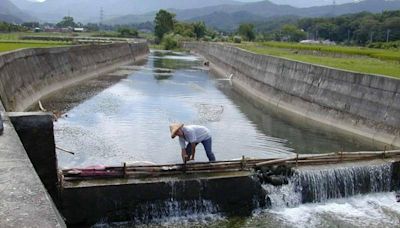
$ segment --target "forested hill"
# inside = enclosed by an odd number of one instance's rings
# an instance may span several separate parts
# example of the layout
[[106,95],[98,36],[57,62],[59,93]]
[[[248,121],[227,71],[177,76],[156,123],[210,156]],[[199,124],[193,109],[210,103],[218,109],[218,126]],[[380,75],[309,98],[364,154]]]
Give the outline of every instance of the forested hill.
[[182,9],[200,8],[210,6],[226,4],[234,5],[241,3],[230,0],[149,0],[47,0],[43,2],[34,2],[27,0],[10,0],[21,9],[40,19],[41,22],[59,22],[63,17],[68,15],[73,17],[77,21],[84,23],[90,22],[95,23],[99,22],[101,11],[104,18],[106,20],[117,17],[129,15],[138,15],[169,8]]
[[0,0],[0,21],[3,21],[13,23],[20,23],[23,21],[32,19],[32,17],[22,11],[11,2],[8,0]]
[[[298,8],[287,5],[280,5],[267,1],[263,1],[244,4],[225,4],[208,7],[181,10],[177,9],[169,9],[168,11],[175,13],[178,20],[185,21],[203,21],[209,26],[226,31],[232,31],[233,28],[237,28],[240,23],[249,22],[255,23],[268,21],[272,18],[284,16],[307,17],[323,17],[336,16],[345,14],[356,13],[364,11],[375,13],[379,13],[385,10],[393,10],[400,9],[400,0],[365,0],[359,2],[349,3],[333,6],[324,6],[304,8]],[[139,15],[127,15],[123,17],[115,17],[104,22],[108,24],[121,24],[138,23],[151,20],[154,18],[156,12]]]
[[[367,0],[355,3],[351,3],[333,6],[324,6],[305,8],[297,8],[285,5],[277,5],[268,1],[246,4],[242,6],[231,6],[207,8],[196,10],[175,11],[178,19],[192,21],[204,21],[209,26],[222,30],[231,31],[232,28],[236,28],[240,24],[246,22],[253,22],[251,23],[270,21],[269,19],[284,16],[307,17],[327,17],[364,12],[379,13],[386,10],[393,10],[400,9],[400,0]],[[209,12],[204,15],[198,15],[203,12]]]

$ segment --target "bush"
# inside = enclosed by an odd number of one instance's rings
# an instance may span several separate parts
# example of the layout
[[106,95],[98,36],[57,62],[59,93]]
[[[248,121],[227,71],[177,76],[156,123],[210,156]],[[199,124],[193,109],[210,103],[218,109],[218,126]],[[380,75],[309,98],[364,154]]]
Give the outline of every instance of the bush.
[[386,49],[399,49],[400,47],[400,41],[395,41],[391,42],[380,42],[370,43],[366,46],[369,48],[373,48]]
[[242,42],[242,38],[239,36],[234,36],[233,40],[235,44],[236,43],[241,43]]
[[202,39],[202,41],[208,42],[212,40],[213,39],[209,36],[204,36]]
[[222,36],[221,38],[221,42],[228,42],[229,41],[229,37],[227,36]]
[[125,28],[119,28],[118,30],[120,38],[121,37],[127,37],[125,38],[133,37],[137,37],[138,35],[138,31],[135,29],[127,28],[123,27]]
[[169,34],[164,36],[161,43],[165,50],[172,50],[178,48],[178,41],[176,37],[172,34]]

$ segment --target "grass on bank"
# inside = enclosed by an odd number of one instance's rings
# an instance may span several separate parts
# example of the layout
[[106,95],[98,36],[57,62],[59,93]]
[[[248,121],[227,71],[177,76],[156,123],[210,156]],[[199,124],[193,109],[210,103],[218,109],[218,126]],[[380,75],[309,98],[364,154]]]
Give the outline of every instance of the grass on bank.
[[24,48],[57,47],[62,46],[66,46],[71,44],[71,42],[56,41],[34,40],[21,40],[20,37],[25,36],[50,36],[48,37],[55,36],[70,36],[70,34],[62,33],[49,33],[43,32],[39,33],[27,32],[14,32],[10,33],[0,33],[0,52],[12,51],[13,50]]
[[37,33],[33,32],[12,32],[10,33],[0,33],[0,40],[15,41],[20,40],[20,37],[27,36],[31,36],[50,37],[77,37],[82,36],[89,37],[95,35],[96,33],[89,32],[77,33],[72,33],[52,32],[41,32]]
[[23,42],[5,41],[1,41],[0,39],[0,52],[3,52],[15,50],[23,48],[31,48],[50,47],[54,47],[65,46],[69,44],[65,42],[43,42],[39,41],[31,42]]
[[149,47],[150,49],[159,50],[164,50],[164,46],[160,44],[150,44]]
[[353,71],[371,74],[377,74],[390,76],[400,78],[400,50],[388,50],[367,48],[339,46],[317,45],[279,42],[262,42],[260,43],[247,43],[237,44],[238,47],[245,49],[258,54],[263,54],[286,58],[294,60],[316,64]]

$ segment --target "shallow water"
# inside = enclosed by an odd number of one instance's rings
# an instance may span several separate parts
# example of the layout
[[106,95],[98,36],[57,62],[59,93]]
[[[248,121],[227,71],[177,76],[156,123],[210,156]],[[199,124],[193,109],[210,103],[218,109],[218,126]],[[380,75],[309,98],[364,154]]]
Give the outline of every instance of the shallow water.
[[[207,126],[213,134],[213,150],[218,160],[234,159],[242,156],[260,158],[287,156],[293,152],[304,153],[320,153],[344,150],[351,151],[377,149],[373,145],[362,143],[350,137],[335,133],[319,127],[286,119],[276,112],[257,108],[252,102],[235,92],[229,80],[218,79],[202,67],[202,60],[194,56],[176,52],[152,52],[145,64],[137,66],[127,66],[126,69],[135,69],[127,77],[123,77],[119,81],[68,109],[66,115],[55,124],[55,135],[57,146],[77,153],[75,157],[59,151],[59,166],[64,167],[81,167],[91,165],[119,165],[123,162],[140,161],[148,161],[156,163],[174,163],[181,162],[178,140],[170,138],[168,125],[173,122],[182,122],[186,124],[199,124]],[[196,161],[207,161],[204,150],[200,144],[198,150]],[[64,91],[60,91],[56,94],[62,97]]]

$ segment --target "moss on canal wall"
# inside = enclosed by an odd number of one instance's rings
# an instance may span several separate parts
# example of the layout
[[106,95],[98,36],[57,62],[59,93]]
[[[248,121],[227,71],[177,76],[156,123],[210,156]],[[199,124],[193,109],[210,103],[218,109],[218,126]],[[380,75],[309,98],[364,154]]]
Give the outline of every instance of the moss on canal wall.
[[271,104],[282,110],[328,125],[384,143],[400,147],[400,80],[388,77],[364,74],[346,71],[264,55],[255,54],[241,49],[226,45],[207,43],[185,43],[184,47],[191,50],[207,58],[211,63],[211,67],[223,75],[228,76],[233,73],[233,82],[240,89],[266,103]]
[[12,52],[5,53],[0,55],[0,97],[7,111],[23,111],[42,97],[48,94],[73,83],[101,74],[110,70],[117,65],[130,63],[146,56],[149,51],[148,47],[146,43],[115,43],[117,44],[99,45],[78,46],[55,48],[42,48],[28,49]]

